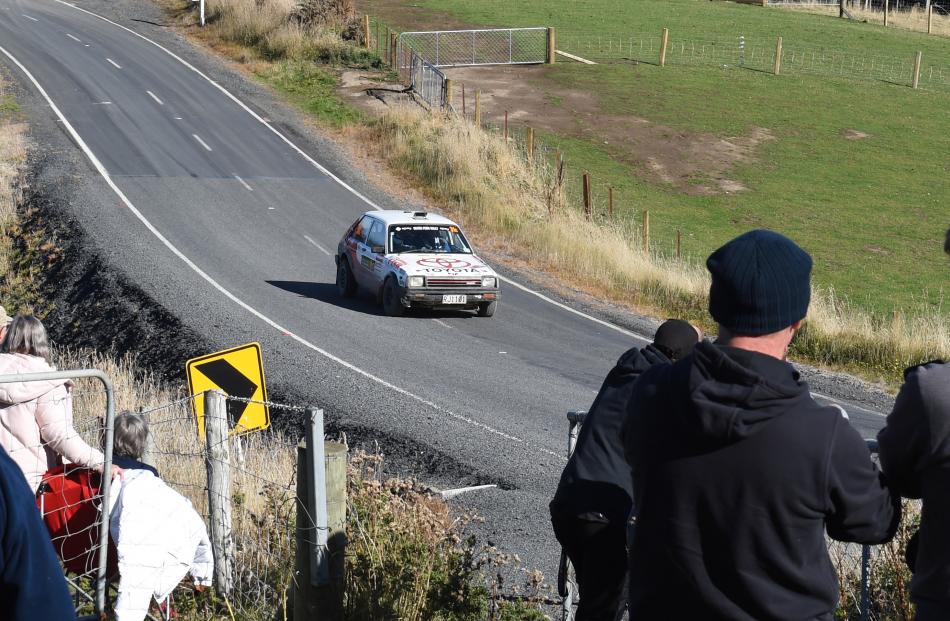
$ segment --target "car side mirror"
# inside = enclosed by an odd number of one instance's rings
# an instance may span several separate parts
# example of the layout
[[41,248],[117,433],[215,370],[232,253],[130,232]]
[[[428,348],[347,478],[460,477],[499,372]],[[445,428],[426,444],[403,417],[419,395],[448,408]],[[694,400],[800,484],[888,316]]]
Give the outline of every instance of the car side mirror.
[[384,246],[372,246],[371,248],[371,252],[377,254],[384,254],[385,249]]

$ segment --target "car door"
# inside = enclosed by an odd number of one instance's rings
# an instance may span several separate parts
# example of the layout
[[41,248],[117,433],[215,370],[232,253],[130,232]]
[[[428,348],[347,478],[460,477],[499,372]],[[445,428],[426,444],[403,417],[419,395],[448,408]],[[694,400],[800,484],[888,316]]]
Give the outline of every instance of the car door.
[[[383,245],[385,238],[382,222],[376,219],[367,216],[366,229],[366,235],[363,241],[357,243],[357,247],[360,275],[359,279],[362,285],[368,289],[373,290],[378,289],[380,282],[379,273],[383,265],[384,254],[372,251],[376,247]],[[380,241],[375,245],[370,242],[374,241]]]
[[354,225],[351,232],[346,241],[346,252],[350,267],[354,278],[359,285],[369,287],[365,269],[362,264],[362,255],[366,246],[366,241],[367,235],[375,219],[364,214]]

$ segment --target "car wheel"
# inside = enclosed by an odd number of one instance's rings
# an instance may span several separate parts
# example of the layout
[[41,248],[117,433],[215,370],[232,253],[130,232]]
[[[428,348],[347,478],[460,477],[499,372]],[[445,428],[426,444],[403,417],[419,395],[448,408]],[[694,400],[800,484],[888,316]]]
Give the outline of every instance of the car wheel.
[[338,292],[342,297],[349,298],[353,297],[357,291],[357,285],[347,260],[341,258],[338,265],[336,280],[336,284]]
[[482,317],[492,317],[496,311],[497,302],[493,301],[493,302],[479,304],[477,312],[477,316]]
[[402,304],[399,298],[399,294],[395,283],[393,279],[389,277],[386,281],[383,288],[382,301],[383,310],[386,315],[392,317],[397,317],[401,316],[405,313],[405,309]]

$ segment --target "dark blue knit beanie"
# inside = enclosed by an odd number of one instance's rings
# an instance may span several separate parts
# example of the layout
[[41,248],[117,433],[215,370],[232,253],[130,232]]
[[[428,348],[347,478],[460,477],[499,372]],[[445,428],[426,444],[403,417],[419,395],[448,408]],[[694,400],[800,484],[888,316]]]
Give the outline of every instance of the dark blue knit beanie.
[[718,323],[737,335],[756,336],[773,333],[787,327],[806,316],[810,300],[810,276],[812,265],[812,258],[791,240],[777,233],[766,230],[752,230],[732,240],[714,252],[707,260],[707,266],[712,276],[709,304],[709,312]]

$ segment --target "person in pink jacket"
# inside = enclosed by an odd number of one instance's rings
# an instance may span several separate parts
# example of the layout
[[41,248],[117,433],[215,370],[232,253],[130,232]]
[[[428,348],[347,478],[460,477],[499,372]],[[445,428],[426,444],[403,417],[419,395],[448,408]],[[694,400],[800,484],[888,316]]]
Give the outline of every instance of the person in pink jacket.
[[[34,493],[47,470],[61,464],[63,456],[76,465],[101,471],[104,460],[103,454],[85,442],[74,429],[71,396],[72,382],[68,380],[50,380],[9,383],[0,383],[0,444],[20,467]],[[48,361],[49,347],[45,328],[39,320],[32,316],[17,315],[10,324],[0,347],[0,375],[22,374],[55,371]]]

